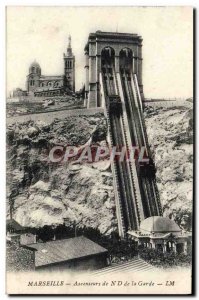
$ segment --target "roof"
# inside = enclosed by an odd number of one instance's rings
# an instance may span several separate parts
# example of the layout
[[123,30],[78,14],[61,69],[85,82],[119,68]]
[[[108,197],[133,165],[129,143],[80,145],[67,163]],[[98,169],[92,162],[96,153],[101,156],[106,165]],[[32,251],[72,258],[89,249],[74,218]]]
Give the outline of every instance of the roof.
[[26,246],[32,250],[36,250],[35,257],[35,266],[37,267],[61,262],[80,258],[104,253],[108,252],[108,250],[100,246],[99,245],[83,236],[78,237],[67,239],[57,240],[44,243],[30,244]]
[[96,41],[100,42],[100,41],[104,43],[106,41],[112,41],[116,40],[120,42],[126,42],[130,43],[135,42],[141,43],[142,42],[142,38],[140,35],[132,33],[113,32],[104,32],[99,30],[94,33],[90,33],[88,39],[88,41],[84,49],[86,51],[88,51],[88,46],[90,42],[96,42]]
[[46,75],[48,76],[44,75],[41,75],[40,77],[40,81],[47,80],[63,80],[64,76],[65,75]]
[[176,225],[175,221],[165,217],[159,216],[152,216],[154,217],[150,217],[142,221],[140,225],[140,231],[143,232],[157,232],[161,233],[174,232],[181,232],[181,230],[177,224]]
[[16,231],[20,231],[26,229],[23,227],[17,222],[13,219],[7,219],[6,222],[6,226],[7,230],[10,228],[14,229]]
[[141,239],[150,239],[154,240],[159,239],[163,239],[176,238],[180,239],[181,238],[187,238],[189,235],[187,233],[177,232],[169,232],[163,233],[159,232],[153,233],[149,232],[145,233],[147,232],[135,231],[131,230],[127,232],[130,236]]
[[106,37],[104,36],[109,37],[120,37],[125,38],[123,37],[128,38],[141,38],[138,34],[130,33],[114,32],[106,32],[98,30],[99,31],[94,32],[96,33],[91,33],[89,34],[89,38],[92,37],[96,36],[97,37],[101,37],[99,36]]

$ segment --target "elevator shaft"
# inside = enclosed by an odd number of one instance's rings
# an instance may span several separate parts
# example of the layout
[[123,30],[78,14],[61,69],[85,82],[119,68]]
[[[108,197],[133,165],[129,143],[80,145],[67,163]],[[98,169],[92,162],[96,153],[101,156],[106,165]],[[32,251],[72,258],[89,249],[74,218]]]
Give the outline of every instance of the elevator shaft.
[[[127,150],[131,146],[136,146],[140,149],[144,147],[148,159],[148,163],[141,164],[137,159],[133,163],[127,159],[121,160],[116,158],[112,163],[112,167],[115,178],[115,187],[118,196],[117,205],[118,223],[122,237],[125,237],[128,230],[135,230],[139,229],[139,225],[142,220],[147,217],[161,215],[162,211],[155,177],[155,166],[153,162],[148,142],[142,108],[142,104],[140,100],[139,88],[136,79],[136,75],[131,74],[130,70],[120,69],[120,75],[115,72],[114,64],[110,61],[104,60],[101,68],[102,84],[105,100],[105,107],[108,120],[109,132],[111,140],[111,145],[120,149],[125,146]],[[128,138],[126,129],[129,131],[129,138]],[[122,87],[119,91],[119,85]],[[123,103],[121,99],[124,99]]]

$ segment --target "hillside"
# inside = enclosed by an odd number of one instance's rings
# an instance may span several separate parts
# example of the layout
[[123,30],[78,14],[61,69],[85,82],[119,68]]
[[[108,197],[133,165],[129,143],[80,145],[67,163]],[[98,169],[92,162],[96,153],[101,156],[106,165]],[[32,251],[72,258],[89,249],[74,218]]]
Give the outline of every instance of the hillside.
[[[111,168],[107,162],[95,164],[52,163],[47,159],[50,149],[56,145],[83,145],[89,141],[91,137],[95,136],[95,141],[102,143],[106,142],[107,128],[106,119],[99,113],[92,116],[75,116],[62,119],[57,118],[47,122],[37,121],[20,122],[8,125],[7,132],[7,213],[9,217],[9,203],[12,208],[14,218],[23,226],[40,227],[47,225],[56,226],[63,223],[63,219],[67,218],[69,226],[80,221],[79,227],[85,226],[98,229],[103,234],[109,234],[117,228]],[[184,228],[190,229],[192,202],[192,191],[193,135],[193,121],[192,110],[185,107],[167,108],[157,108],[147,107],[145,113],[148,135],[151,148],[154,152],[157,169],[157,182],[165,215],[172,217]]]
[[53,163],[47,159],[49,150],[56,145],[83,145],[93,136],[100,143],[106,140],[106,121],[101,113],[93,116],[69,117],[65,119],[55,119],[48,123],[31,121],[24,123],[12,125],[8,125],[7,142],[8,140],[7,160],[7,174],[8,201],[13,207],[13,216],[22,226],[41,227],[45,225],[55,225],[63,224],[63,218],[67,218],[69,226],[76,222],[80,222],[80,226],[90,227],[99,229],[101,233],[107,234],[116,229],[116,224],[114,196],[112,184],[112,176],[108,163],[91,164]]
[[158,108],[147,107],[145,112],[147,131],[150,145],[155,157],[155,161],[157,169],[157,180],[160,197],[163,207],[164,215],[174,218],[183,228],[190,229],[191,225],[192,204],[193,196],[193,126],[193,110],[184,106],[179,107],[165,108],[160,107]]

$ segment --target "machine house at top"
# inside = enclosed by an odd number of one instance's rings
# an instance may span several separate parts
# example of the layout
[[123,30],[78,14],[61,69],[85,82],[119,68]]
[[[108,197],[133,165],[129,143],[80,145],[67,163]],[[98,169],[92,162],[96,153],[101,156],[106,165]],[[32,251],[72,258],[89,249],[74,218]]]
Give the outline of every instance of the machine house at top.
[[114,67],[116,74],[125,69],[127,71],[137,75],[138,84],[141,96],[141,98],[143,94],[142,75],[142,38],[136,34],[120,33],[113,33],[97,31],[96,33],[91,33],[89,36],[88,41],[85,47],[85,51],[86,63],[85,65],[86,75],[85,91],[86,97],[86,104],[87,108],[98,107],[104,106],[100,92],[100,75],[104,62],[109,60]]

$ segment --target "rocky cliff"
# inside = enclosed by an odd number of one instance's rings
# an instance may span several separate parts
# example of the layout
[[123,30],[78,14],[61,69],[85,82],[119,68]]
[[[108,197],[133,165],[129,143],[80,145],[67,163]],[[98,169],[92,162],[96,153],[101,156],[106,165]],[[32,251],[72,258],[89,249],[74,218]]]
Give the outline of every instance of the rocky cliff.
[[[69,117],[64,119],[53,119],[49,122],[37,121],[20,122],[9,125],[7,129],[7,215],[12,212],[14,218],[22,225],[33,227],[41,227],[45,225],[60,225],[65,217],[69,226],[75,222],[82,226],[97,228],[103,234],[109,234],[117,229],[112,176],[109,164],[106,162],[86,164],[62,163],[53,163],[48,160],[48,153],[53,146],[58,145],[64,146],[69,145],[84,145],[94,137],[95,142],[102,143],[106,142],[106,121],[103,115],[99,113],[92,116]],[[157,182],[165,215],[172,217],[184,228],[190,229],[192,204],[193,158],[193,121],[192,110],[182,106],[170,108],[146,107],[145,114],[149,142],[154,153],[157,170]]]
[[112,176],[109,164],[102,162],[97,163],[77,164],[64,162],[58,163],[49,162],[48,155],[53,146],[79,145],[83,145],[93,138],[99,143],[103,143],[106,139],[106,121],[101,113],[93,116],[70,117],[64,120],[56,119],[48,123],[31,121],[24,123],[9,125],[7,135],[8,146],[7,153],[7,174],[8,215],[11,210],[15,219],[24,226],[37,227],[41,227],[45,225],[57,225],[62,224],[65,217],[70,227],[74,222],[79,223],[79,227],[84,226],[98,229],[102,234],[108,234],[117,229],[117,223],[115,213],[115,209],[114,196],[112,184]]
[[192,202],[193,198],[193,115],[193,110],[190,103],[190,107],[186,106],[166,107],[149,107],[145,109],[145,116],[148,135],[150,145],[155,157],[155,161],[157,169],[156,178],[157,176],[157,182],[164,213],[164,215],[175,219],[182,228],[191,229]]

